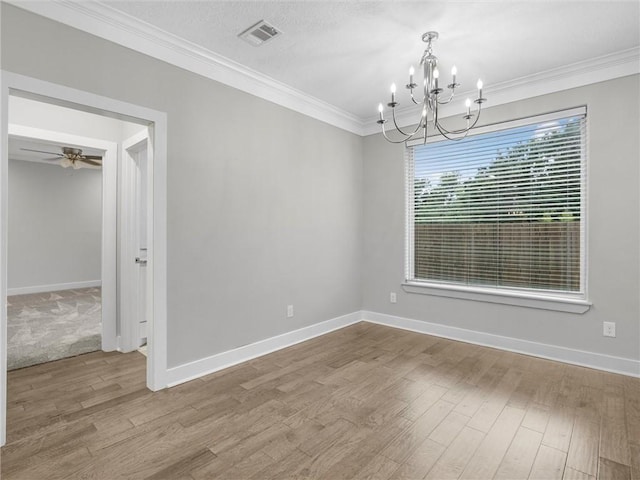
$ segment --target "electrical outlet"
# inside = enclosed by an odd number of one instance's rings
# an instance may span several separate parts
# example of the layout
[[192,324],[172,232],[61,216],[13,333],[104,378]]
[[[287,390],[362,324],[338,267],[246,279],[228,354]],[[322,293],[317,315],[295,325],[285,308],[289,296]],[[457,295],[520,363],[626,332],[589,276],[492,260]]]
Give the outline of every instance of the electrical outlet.
[[390,303],[397,303],[397,296],[395,292],[390,292]]
[[293,305],[288,305],[287,308],[287,318],[290,318],[294,316],[294,312]]
[[603,336],[610,337],[616,337],[616,326],[615,322],[603,322]]

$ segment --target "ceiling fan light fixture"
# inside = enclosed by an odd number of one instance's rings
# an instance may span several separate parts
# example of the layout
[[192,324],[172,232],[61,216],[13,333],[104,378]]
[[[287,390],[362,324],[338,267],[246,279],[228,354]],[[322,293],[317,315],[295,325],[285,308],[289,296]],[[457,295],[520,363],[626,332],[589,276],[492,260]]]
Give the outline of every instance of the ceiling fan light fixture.
[[58,155],[58,158],[45,159],[48,160],[52,160],[56,161],[60,160],[59,165],[65,168],[72,166],[75,170],[85,166],[101,168],[103,157],[102,155],[85,155],[81,149],[69,147],[61,147],[62,153],[58,153],[32,149],[25,148],[21,148],[21,150],[32,152],[54,155]]

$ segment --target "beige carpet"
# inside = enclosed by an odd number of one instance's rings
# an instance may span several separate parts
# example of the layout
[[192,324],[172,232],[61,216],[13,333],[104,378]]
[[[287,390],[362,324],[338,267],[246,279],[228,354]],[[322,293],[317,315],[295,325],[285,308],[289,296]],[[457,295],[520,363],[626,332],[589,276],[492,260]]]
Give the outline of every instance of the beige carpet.
[[101,288],[84,288],[80,289],[10,296],[7,299],[7,329],[8,337],[7,362],[8,370],[15,369],[99,350],[101,349]]

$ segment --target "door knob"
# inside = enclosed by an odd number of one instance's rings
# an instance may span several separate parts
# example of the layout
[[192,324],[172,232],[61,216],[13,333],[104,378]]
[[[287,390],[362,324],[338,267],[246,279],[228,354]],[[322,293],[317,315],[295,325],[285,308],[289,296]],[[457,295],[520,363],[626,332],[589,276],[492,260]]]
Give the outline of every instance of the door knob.
[[147,264],[147,260],[145,259],[141,259],[140,257],[136,257],[134,262],[142,266],[146,266]]

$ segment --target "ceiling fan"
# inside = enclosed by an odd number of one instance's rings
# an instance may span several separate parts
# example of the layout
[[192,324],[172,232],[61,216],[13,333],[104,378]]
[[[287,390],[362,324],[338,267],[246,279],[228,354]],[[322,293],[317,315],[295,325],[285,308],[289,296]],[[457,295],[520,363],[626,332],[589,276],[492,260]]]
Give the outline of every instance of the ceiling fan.
[[21,150],[52,155],[57,156],[53,158],[43,159],[48,161],[61,160],[60,165],[65,168],[70,167],[77,169],[81,168],[85,164],[90,166],[101,167],[102,163],[102,156],[94,155],[84,155],[81,149],[69,147],[62,147],[61,149],[62,153],[49,152],[25,148],[21,148]]

